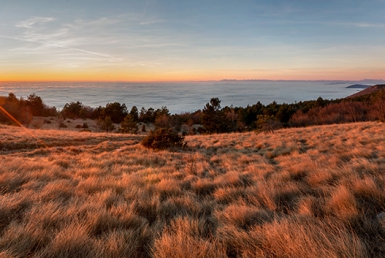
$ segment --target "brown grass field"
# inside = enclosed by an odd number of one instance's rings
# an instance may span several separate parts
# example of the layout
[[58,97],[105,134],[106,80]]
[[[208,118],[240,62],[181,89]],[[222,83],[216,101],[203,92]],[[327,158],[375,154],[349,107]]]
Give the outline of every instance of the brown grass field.
[[384,123],[368,122],[278,130],[273,134],[239,133],[185,137],[189,147],[183,150],[159,151],[146,149],[139,144],[143,136],[132,135],[45,130],[26,130],[18,127],[0,126],[0,257],[256,257],[385,257],[385,220],[377,216],[385,211],[385,127]]

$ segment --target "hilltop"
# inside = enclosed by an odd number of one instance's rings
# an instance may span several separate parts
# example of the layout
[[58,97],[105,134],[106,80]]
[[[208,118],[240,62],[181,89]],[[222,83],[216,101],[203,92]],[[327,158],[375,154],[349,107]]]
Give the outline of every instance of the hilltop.
[[144,148],[140,143],[143,136],[126,134],[77,132],[48,130],[28,130],[18,127],[0,126],[0,257],[239,257],[385,257],[385,222],[382,217],[385,210],[385,137],[384,123],[364,122],[276,130],[274,134],[257,134],[253,132],[186,136],[187,149],[155,151]]

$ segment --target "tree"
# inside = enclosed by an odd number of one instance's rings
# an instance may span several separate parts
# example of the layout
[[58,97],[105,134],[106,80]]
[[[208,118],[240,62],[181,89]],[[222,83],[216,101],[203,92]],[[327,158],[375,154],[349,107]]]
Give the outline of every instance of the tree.
[[153,123],[155,120],[155,114],[156,116],[154,109],[150,107],[149,109],[145,109],[143,106],[142,108],[139,115],[139,121],[146,123]]
[[132,119],[136,122],[138,122],[139,116],[138,108],[135,106],[134,105],[131,109],[129,114],[131,115]]
[[162,106],[161,109],[157,109],[155,112],[155,120],[156,118],[156,117],[164,115],[169,117],[170,115],[168,108],[166,106]]
[[157,116],[154,123],[156,128],[171,128],[171,121],[170,117],[165,114],[162,114]]
[[115,128],[115,127],[111,119],[111,117],[107,116],[103,119],[104,118],[100,118],[98,121],[98,125],[99,125],[101,130],[106,131],[108,133],[110,131],[114,130]]
[[93,118],[93,116],[94,108],[93,108],[89,106],[84,106],[84,104],[80,110],[79,115],[79,116],[84,119],[87,118]]
[[[1,104],[4,109],[12,116],[16,119],[19,120],[22,113],[20,109],[21,109],[21,104],[19,100],[16,97],[14,93],[9,93],[8,97],[3,101],[1,101]],[[1,119],[5,121],[9,119]]]
[[222,110],[221,109],[220,103],[221,101],[217,98],[212,98],[209,103],[207,103],[203,110],[202,120],[202,124],[204,128],[207,133],[220,133],[227,132],[228,130],[228,125],[226,122],[226,116]]
[[229,129],[232,131],[233,131],[237,130],[238,120],[238,113],[235,112],[234,108],[230,108],[230,110],[225,113],[227,121],[228,121],[229,125]]
[[7,99],[7,101],[13,102],[17,102],[18,100],[15,94],[13,93],[9,93]]
[[257,116],[257,115],[262,114],[265,108],[265,107],[259,100],[257,103],[251,106],[247,106],[246,108],[240,110],[239,115],[240,113],[241,118],[240,118],[244,125],[251,128],[255,126],[255,120]]
[[43,116],[44,114],[45,106],[41,98],[33,93],[34,94],[29,95],[27,99],[27,103],[30,108],[33,115],[36,116]]
[[105,108],[104,111],[104,116],[106,117],[110,117],[111,121],[115,123],[121,123],[126,116],[128,114],[127,109],[125,104],[120,104],[119,102],[116,102],[112,103],[108,103]]
[[106,117],[104,115],[104,109],[106,109],[101,106],[98,106],[100,107],[94,109],[92,114],[92,118],[94,119],[98,119]]
[[134,119],[132,115],[130,114],[128,114],[124,119],[120,127],[120,131],[124,133],[131,133],[135,134],[137,133],[139,128],[138,128],[137,124]]
[[81,111],[83,107],[82,103],[78,101],[76,102],[66,103],[63,108],[61,112],[62,115],[64,119],[68,118],[75,119],[81,117]]

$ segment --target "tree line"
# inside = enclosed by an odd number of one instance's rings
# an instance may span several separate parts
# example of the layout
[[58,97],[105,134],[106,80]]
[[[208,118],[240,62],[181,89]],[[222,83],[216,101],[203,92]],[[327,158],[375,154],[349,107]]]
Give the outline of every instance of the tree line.
[[[140,129],[145,131],[145,124],[154,124],[156,128],[163,128],[172,129],[178,132],[182,131],[186,134],[205,134],[249,131],[253,130],[270,131],[283,127],[299,127],[313,125],[377,120],[385,121],[385,90],[381,90],[371,94],[353,98],[346,98],[331,100],[327,100],[320,97],[316,100],[302,101],[289,104],[285,103],[279,104],[274,101],[266,106],[259,102],[245,107],[221,106],[221,101],[217,98],[212,98],[200,111],[171,114],[166,106],[156,109],[143,107],[139,110],[135,105],[129,111],[127,106],[118,102],[108,103],[104,106],[94,108],[84,105],[80,101],[66,103],[60,112],[54,107],[47,106],[40,97],[34,94],[30,95],[26,99],[18,98],[12,92],[6,97],[0,97],[0,105],[16,119],[27,126],[31,121],[33,116],[55,116],[64,119],[90,118],[98,121],[101,130],[108,131],[116,130],[123,133],[137,133]],[[0,112],[0,123],[9,123],[9,119],[5,114]],[[142,128],[138,128],[138,123],[142,123]]]
[[[44,103],[40,97],[34,94],[29,95],[26,99],[20,98],[18,99],[14,93],[9,93],[8,97],[0,97],[0,106],[6,110],[11,116],[21,123],[27,126],[31,123],[33,116],[57,116],[58,113],[55,107],[50,107],[44,104]],[[8,115],[3,112],[0,112],[0,123],[10,123],[10,119],[9,119]]]

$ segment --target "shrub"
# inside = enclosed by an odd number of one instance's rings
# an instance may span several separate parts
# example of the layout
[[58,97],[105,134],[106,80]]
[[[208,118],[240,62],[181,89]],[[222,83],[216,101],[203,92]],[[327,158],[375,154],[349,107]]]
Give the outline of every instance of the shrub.
[[174,130],[165,128],[161,128],[155,131],[150,131],[150,132],[141,142],[144,147],[155,149],[164,149],[172,147],[182,147],[183,143],[184,137],[179,135]]

